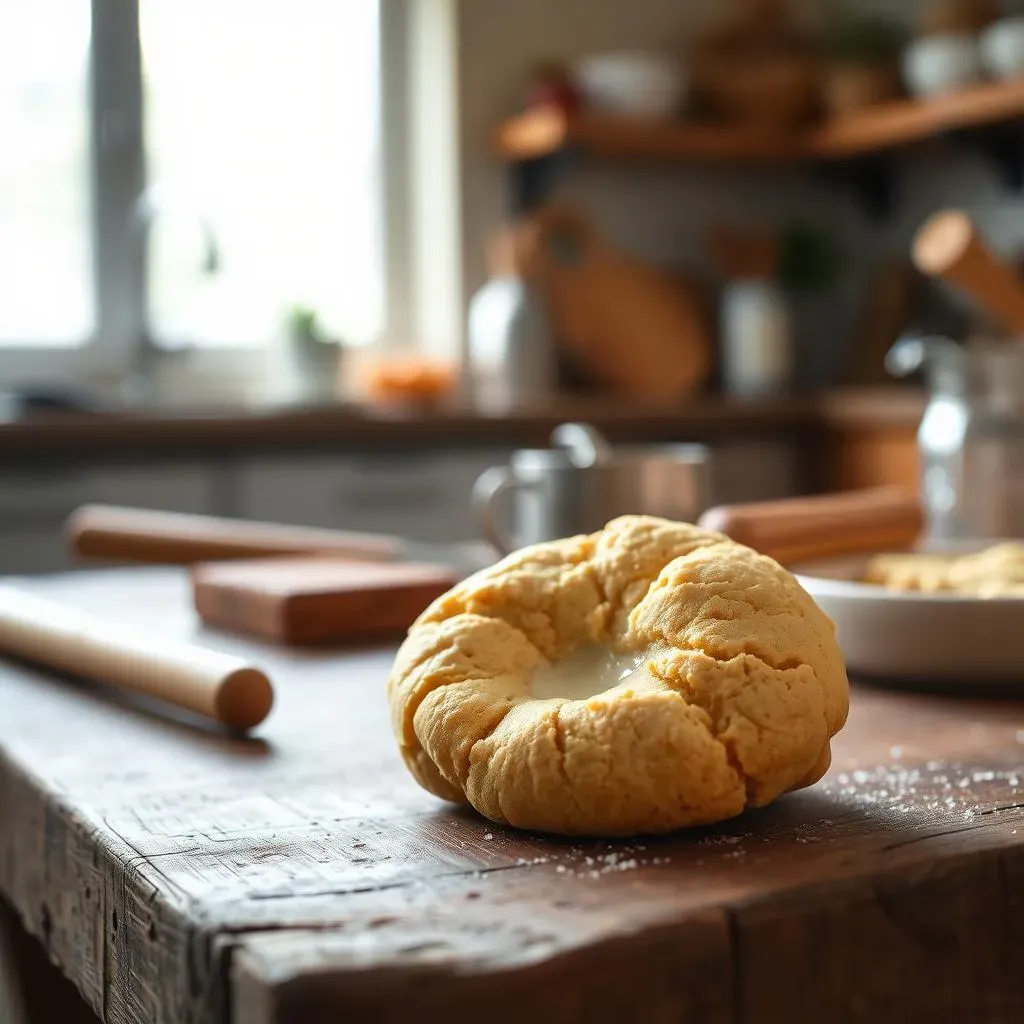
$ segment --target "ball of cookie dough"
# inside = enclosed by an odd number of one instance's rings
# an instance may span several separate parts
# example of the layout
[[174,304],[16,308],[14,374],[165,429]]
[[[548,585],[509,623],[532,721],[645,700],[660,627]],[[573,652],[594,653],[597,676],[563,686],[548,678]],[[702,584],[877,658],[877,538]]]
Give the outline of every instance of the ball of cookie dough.
[[600,532],[522,549],[458,585],[431,605],[414,624],[397,657],[387,685],[394,729],[404,761],[421,786],[447,801],[466,802],[495,823],[561,834],[603,836],[657,833],[726,819],[818,780],[830,763],[830,739],[845,724],[848,708],[847,680],[833,625],[789,572],[772,560],[713,532],[654,518],[630,516],[613,520]]

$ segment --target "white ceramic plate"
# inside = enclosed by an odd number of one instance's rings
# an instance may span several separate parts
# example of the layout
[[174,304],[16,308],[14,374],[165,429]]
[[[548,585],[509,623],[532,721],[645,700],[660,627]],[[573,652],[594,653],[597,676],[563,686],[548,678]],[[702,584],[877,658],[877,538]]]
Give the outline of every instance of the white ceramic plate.
[[898,592],[861,582],[869,558],[855,557],[799,566],[795,571],[799,581],[836,625],[838,640],[846,658],[850,675],[923,687],[1024,696],[1024,598],[977,598],[946,594]]

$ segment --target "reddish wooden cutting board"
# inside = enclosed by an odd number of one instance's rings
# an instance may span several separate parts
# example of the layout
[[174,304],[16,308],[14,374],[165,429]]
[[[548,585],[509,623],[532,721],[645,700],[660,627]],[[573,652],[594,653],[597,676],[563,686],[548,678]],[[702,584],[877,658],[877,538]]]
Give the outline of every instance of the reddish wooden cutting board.
[[460,576],[449,567],[414,563],[373,563],[321,558],[280,558],[199,564],[191,572],[195,609],[208,625],[263,637],[288,644],[307,645],[399,635],[406,630],[430,602],[450,588]]

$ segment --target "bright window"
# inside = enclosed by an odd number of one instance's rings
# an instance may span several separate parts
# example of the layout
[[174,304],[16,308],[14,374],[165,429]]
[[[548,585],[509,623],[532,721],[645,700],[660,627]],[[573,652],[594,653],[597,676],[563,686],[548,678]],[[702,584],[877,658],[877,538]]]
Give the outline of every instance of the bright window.
[[4,136],[0,156],[0,345],[65,346],[84,342],[92,332],[94,313],[91,270],[88,78],[90,35],[89,6],[81,0],[37,0],[0,5],[0,124]]
[[285,308],[297,302],[320,310],[328,324],[351,341],[367,342],[380,332],[383,306],[379,187],[377,5],[366,0],[140,0],[140,22],[147,177],[150,181],[149,314],[154,338],[219,345],[265,343],[277,331]]
[[29,364],[72,367],[71,355],[103,352],[104,369],[128,369],[147,334],[156,342],[238,349],[263,346],[279,332],[285,310],[294,303],[315,308],[331,329],[353,344],[374,340],[382,331],[385,305],[380,137],[379,0],[11,0],[0,7],[0,372],[5,379]]

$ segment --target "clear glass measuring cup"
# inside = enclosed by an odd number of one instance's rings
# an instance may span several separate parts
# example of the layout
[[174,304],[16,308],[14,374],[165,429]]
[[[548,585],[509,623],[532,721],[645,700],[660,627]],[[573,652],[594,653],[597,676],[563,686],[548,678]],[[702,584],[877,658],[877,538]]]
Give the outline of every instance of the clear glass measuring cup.
[[924,369],[929,393],[929,400],[917,435],[922,468],[922,495],[932,540],[986,539],[1024,536],[1024,342],[978,339],[964,346],[940,337],[909,337],[900,340],[887,355],[887,369],[899,377]]

